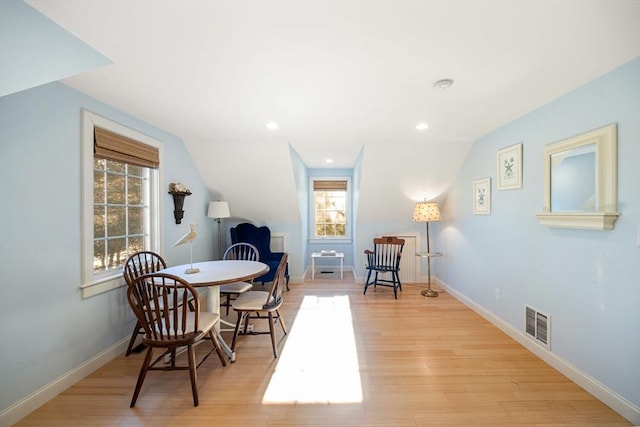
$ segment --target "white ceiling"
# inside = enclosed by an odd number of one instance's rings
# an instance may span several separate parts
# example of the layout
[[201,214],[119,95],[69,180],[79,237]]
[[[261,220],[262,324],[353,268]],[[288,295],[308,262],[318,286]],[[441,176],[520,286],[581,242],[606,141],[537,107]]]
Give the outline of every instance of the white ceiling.
[[[290,142],[308,167],[326,167],[325,158],[334,158],[333,167],[351,167],[365,144],[427,144],[435,142],[467,145],[480,137],[633,58],[640,55],[640,1],[476,1],[124,1],[28,0],[29,4],[112,60],[113,64],[64,80],[68,85],[182,138],[194,158],[207,152],[207,146],[242,143],[252,145],[267,144],[274,140]],[[433,90],[432,83],[441,78],[454,78],[454,86],[445,94]],[[279,122],[280,131],[269,131],[264,125],[269,121]],[[419,133],[414,126],[424,120],[431,127]]]

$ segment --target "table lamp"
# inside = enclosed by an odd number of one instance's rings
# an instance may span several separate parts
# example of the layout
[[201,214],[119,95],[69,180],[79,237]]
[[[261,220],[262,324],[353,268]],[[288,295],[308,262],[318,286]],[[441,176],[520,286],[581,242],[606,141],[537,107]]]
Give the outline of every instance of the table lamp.
[[440,213],[436,202],[427,202],[425,201],[416,203],[413,215],[413,221],[418,222],[426,222],[426,228],[427,254],[426,252],[428,279],[428,286],[427,290],[422,291],[421,294],[426,297],[437,297],[439,293],[431,289],[430,259],[433,254],[431,253],[430,249],[429,226],[429,222],[434,221],[440,221],[441,219]]
[[218,259],[222,259],[222,249],[221,226],[221,219],[230,217],[230,213],[228,203],[223,201],[213,201],[209,203],[207,216],[210,218],[214,218],[218,225]]

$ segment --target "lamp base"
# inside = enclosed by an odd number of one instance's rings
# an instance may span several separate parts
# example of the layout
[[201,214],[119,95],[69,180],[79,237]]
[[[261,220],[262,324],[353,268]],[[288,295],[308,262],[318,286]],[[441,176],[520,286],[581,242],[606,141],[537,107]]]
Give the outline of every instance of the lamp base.
[[201,271],[197,268],[189,268],[185,270],[186,275],[187,274],[192,274],[200,272]]
[[431,289],[428,289],[421,292],[421,295],[425,297],[438,297],[438,292],[435,291]]

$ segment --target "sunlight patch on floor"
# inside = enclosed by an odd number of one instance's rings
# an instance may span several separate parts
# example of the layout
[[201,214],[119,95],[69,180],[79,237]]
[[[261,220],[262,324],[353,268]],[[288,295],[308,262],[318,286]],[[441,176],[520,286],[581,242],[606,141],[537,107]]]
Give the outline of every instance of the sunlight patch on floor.
[[276,368],[263,398],[263,404],[286,403],[347,403],[362,402],[362,389],[350,305],[348,296],[319,297],[315,296],[305,296],[278,361]]

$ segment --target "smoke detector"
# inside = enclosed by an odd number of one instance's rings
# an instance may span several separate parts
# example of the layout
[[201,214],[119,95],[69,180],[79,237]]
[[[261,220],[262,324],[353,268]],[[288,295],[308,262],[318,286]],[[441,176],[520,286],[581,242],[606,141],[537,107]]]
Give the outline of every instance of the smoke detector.
[[442,79],[433,83],[434,90],[435,89],[441,91],[447,91],[451,87],[453,83],[453,79]]

